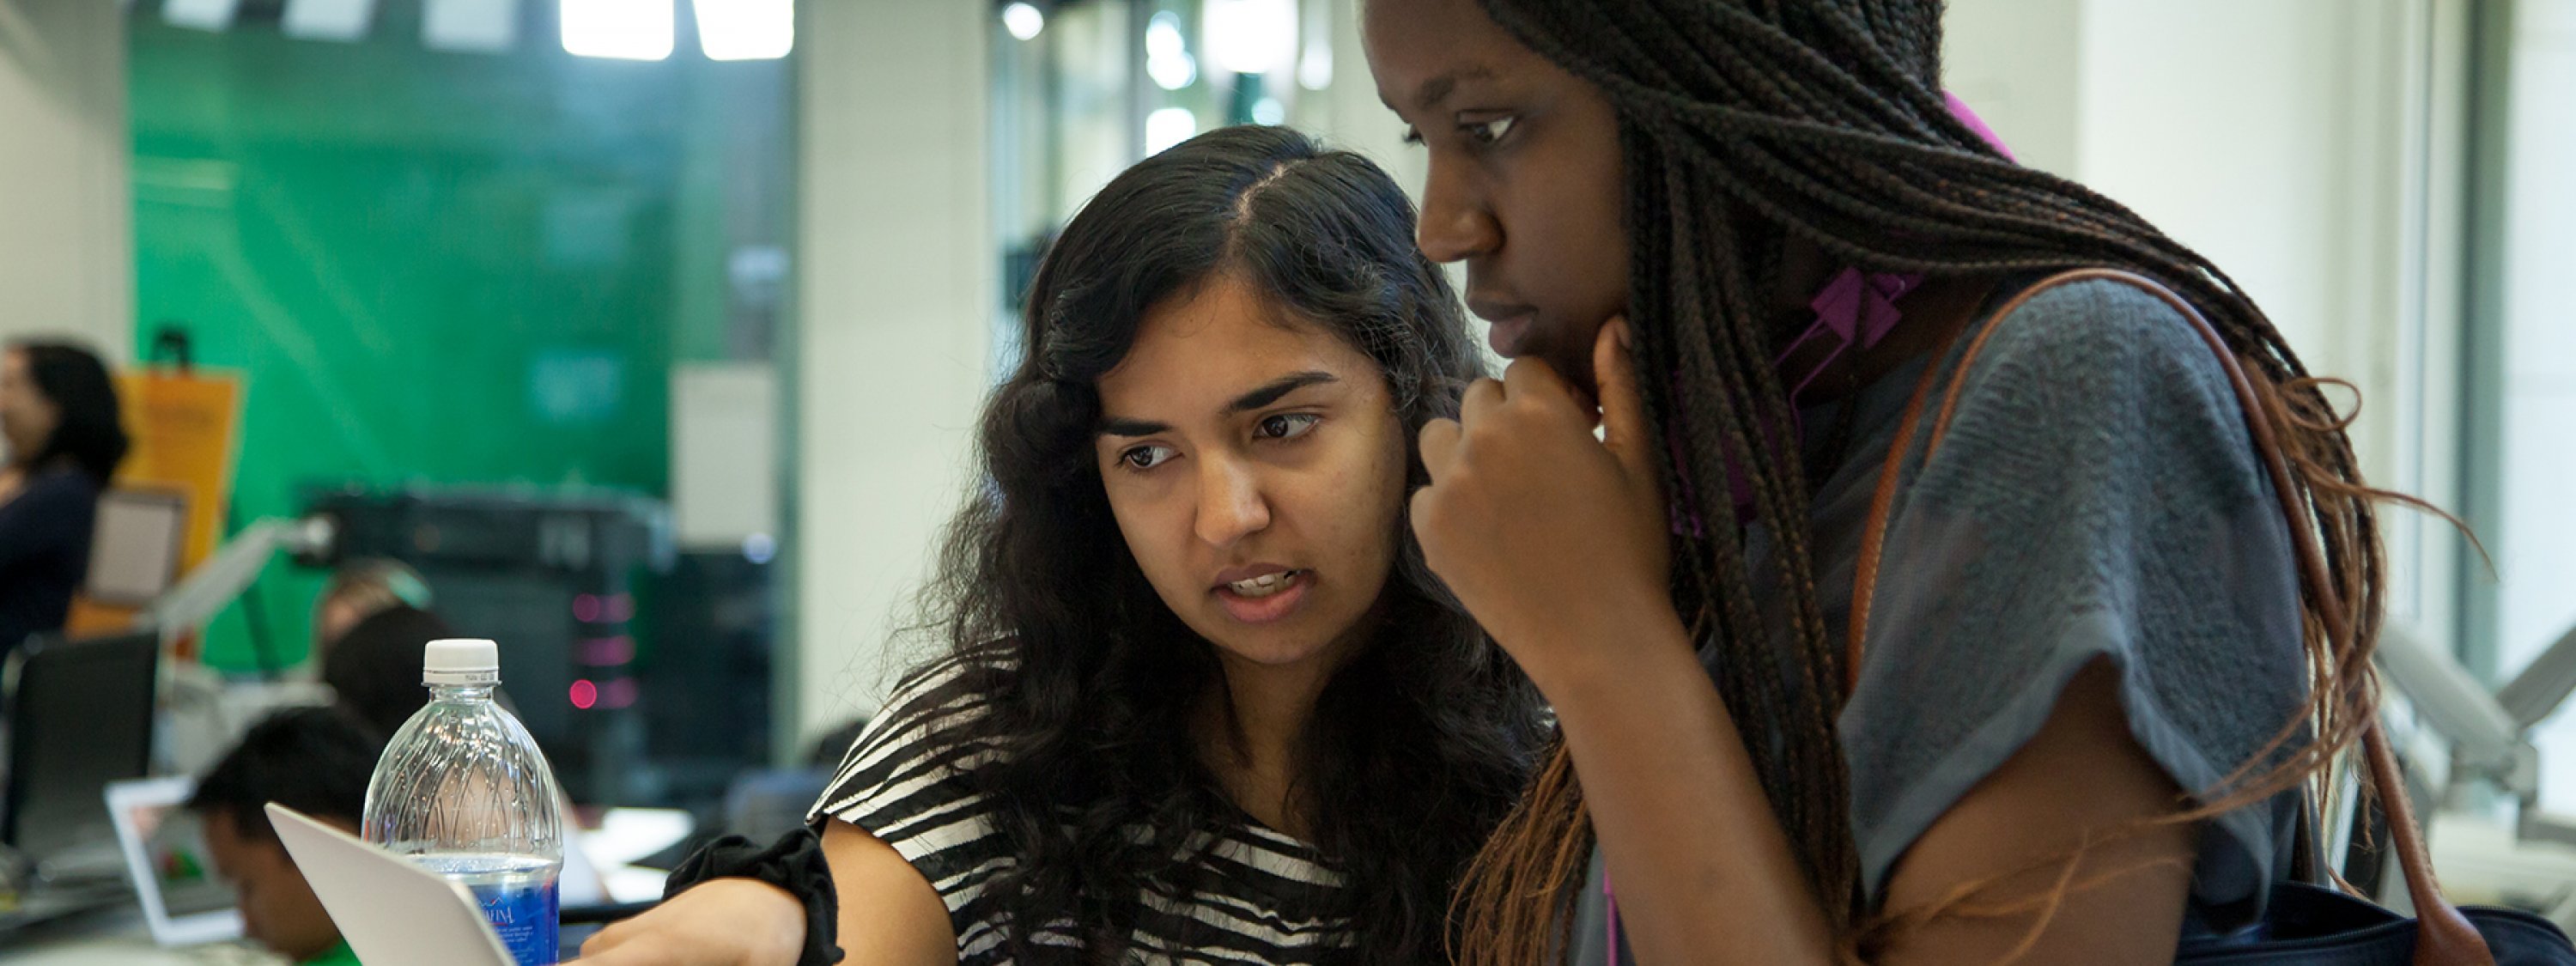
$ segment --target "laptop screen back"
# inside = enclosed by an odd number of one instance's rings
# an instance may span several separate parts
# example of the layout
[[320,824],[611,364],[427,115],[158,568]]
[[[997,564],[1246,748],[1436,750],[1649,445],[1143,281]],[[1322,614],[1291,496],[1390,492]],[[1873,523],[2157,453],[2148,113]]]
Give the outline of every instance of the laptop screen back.
[[0,840],[44,868],[60,858],[95,851],[112,859],[114,834],[103,796],[109,782],[143,777],[149,762],[159,641],[156,634],[147,632],[89,639],[36,638],[12,657],[0,706],[7,709],[8,764],[5,800],[0,800]]

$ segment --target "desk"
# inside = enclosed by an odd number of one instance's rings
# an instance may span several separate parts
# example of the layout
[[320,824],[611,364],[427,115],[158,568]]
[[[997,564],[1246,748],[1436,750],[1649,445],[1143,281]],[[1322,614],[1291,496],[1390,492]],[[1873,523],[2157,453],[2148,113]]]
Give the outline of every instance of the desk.
[[153,942],[139,907],[129,904],[78,914],[0,936],[0,964],[7,966],[236,966],[285,966],[285,961],[253,947],[238,943],[218,944],[182,949],[163,949]]
[[[116,906],[74,915],[0,935],[0,966],[261,966],[285,966],[284,961],[245,944],[219,944],[181,949],[162,949],[154,943],[139,908],[130,900]],[[665,872],[633,866],[632,862],[663,850],[687,836],[693,825],[686,811],[620,808],[607,811],[599,829],[576,830],[574,841],[599,875],[608,901],[627,902],[658,899]]]
[[604,813],[599,828],[576,830],[575,840],[580,850],[598,872],[606,895],[589,901],[628,902],[659,900],[668,870],[637,867],[633,863],[663,851],[687,838],[695,825],[688,812],[675,809],[613,808]]

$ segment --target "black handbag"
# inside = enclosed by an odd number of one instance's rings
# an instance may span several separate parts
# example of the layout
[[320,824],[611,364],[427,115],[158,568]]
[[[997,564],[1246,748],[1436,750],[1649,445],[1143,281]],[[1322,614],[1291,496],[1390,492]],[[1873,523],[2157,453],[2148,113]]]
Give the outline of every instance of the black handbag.
[[[2360,966],[2412,966],[2420,953],[2417,921],[2339,890],[2297,882],[2276,883],[2268,892],[2261,940],[2240,944],[2187,943],[2178,951],[2177,963],[2195,966],[2292,966],[2327,963]],[[2569,939],[2550,920],[2521,910],[2468,907],[2455,910],[2484,944],[2489,959],[2469,959],[2507,966],[2560,966],[2576,961]]]
[[[2360,737],[2366,774],[2387,817],[2389,834],[2418,916],[2410,919],[2353,894],[2304,882],[2281,882],[2270,886],[2256,938],[2185,943],[2176,962],[2193,966],[2297,966],[2323,963],[2408,966],[2576,966],[2576,945],[2550,920],[2521,910],[2454,906],[2442,895],[2385,735],[2374,719]],[[2325,636],[2339,645],[2352,640],[2352,631],[2326,569],[2316,536],[2297,502],[2297,492],[2273,427],[2240,362],[2221,337],[2188,302],[2150,278],[2110,269],[2081,269],[2050,276],[2009,300],[1963,353],[1926,443],[1925,460],[1937,449],[1967,370],[1996,326],[2034,295],[2061,284],[2102,278],[2132,285],[2160,298],[2190,321],[2226,371],[2288,523],[2304,594],[2317,603]],[[1848,688],[1856,679],[1886,527],[1901,469],[1937,370],[1927,370],[1906,410],[1877,485],[1858,562],[1849,629]],[[1934,357],[1947,353],[1948,338]]]

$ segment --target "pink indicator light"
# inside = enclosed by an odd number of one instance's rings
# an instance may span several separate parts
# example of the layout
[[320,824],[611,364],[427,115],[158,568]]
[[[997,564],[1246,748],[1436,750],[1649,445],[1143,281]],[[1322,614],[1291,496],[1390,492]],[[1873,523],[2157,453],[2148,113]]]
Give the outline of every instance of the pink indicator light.
[[639,690],[636,680],[632,678],[620,678],[609,682],[602,690],[602,704],[609,709],[631,707],[637,699]]
[[599,696],[599,689],[592,681],[585,679],[578,679],[571,684],[569,690],[569,699],[574,708],[586,710],[591,708],[597,703]]
[[625,636],[589,639],[581,642],[579,648],[585,663],[595,667],[612,667],[625,665],[634,659],[636,648],[633,638]]

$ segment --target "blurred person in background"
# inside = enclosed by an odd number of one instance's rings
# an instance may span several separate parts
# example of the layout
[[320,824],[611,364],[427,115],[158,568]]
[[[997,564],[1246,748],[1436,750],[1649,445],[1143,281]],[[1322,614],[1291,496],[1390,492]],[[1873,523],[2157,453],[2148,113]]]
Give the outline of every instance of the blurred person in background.
[[114,386],[105,366],[89,351],[66,343],[22,340],[0,350],[0,440],[5,440],[6,462],[0,465],[0,662],[31,635],[62,629],[74,595],[86,580],[98,501],[129,447]]
[[217,874],[235,890],[247,937],[301,966],[355,966],[359,963],[284,847],[263,808],[273,801],[354,835],[362,819],[366,789],[383,747],[383,737],[342,707],[304,707],[277,712],[256,725],[200,779],[185,807],[203,819],[207,846]]
[[321,649],[320,676],[342,703],[382,734],[391,735],[429,700],[422,677],[424,649],[427,642],[459,636],[446,622],[431,612],[401,603],[362,617],[325,645],[317,627],[316,646]]
[[350,561],[336,568],[315,599],[312,627],[314,655],[326,659],[330,648],[357,626],[374,615],[400,607],[426,611],[432,607],[432,595],[425,580],[408,565],[387,558],[369,558]]
[[[464,636],[425,606],[432,600],[426,583],[413,569],[390,559],[354,560],[335,571],[316,600],[313,635],[321,682],[329,687],[340,706],[381,737],[389,739],[430,701],[422,670],[425,647],[431,641]],[[577,905],[601,901],[608,895],[599,871],[579,847],[568,848],[561,880],[564,902]],[[519,710],[506,690],[495,688],[494,701],[515,716]],[[558,802],[568,821],[579,822],[580,814],[568,798]]]

